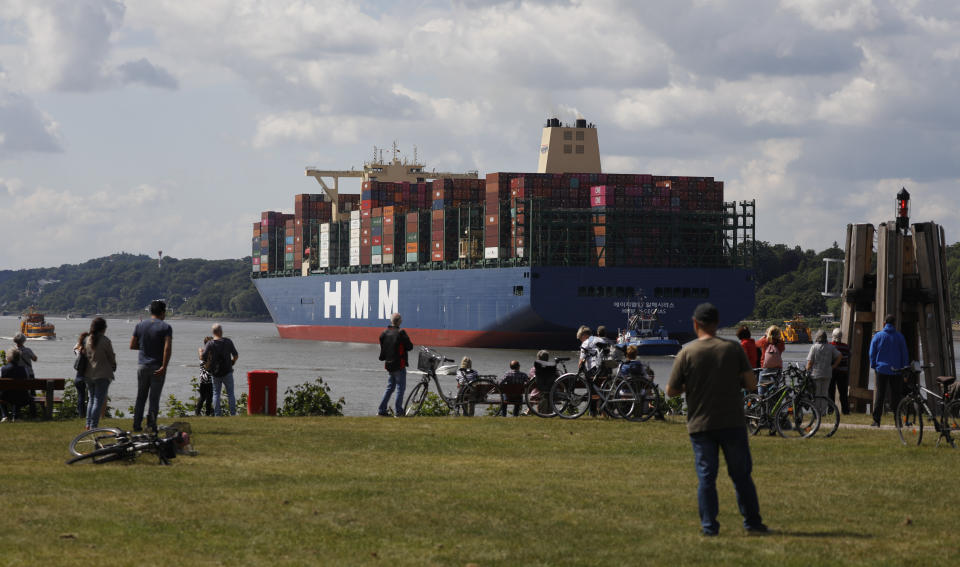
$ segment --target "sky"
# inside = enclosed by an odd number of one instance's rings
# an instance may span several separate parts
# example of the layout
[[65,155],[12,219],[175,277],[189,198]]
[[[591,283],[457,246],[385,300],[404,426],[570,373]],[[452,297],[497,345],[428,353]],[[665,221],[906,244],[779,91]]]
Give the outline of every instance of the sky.
[[356,167],[396,141],[408,159],[416,152],[431,170],[536,171],[542,124],[553,115],[568,123],[582,116],[598,126],[603,171],[713,177],[725,181],[725,200],[757,200],[756,239],[819,251],[845,239],[846,224],[891,220],[897,192],[905,186],[911,194],[912,220],[940,222],[949,244],[960,239],[960,103],[960,4],[954,0],[533,0],[359,1],[331,0],[0,0],[0,269],[58,266],[121,252],[189,258],[242,258],[250,253],[251,226],[263,210],[293,211],[293,194],[321,192],[315,180],[303,174],[306,166],[334,169]]

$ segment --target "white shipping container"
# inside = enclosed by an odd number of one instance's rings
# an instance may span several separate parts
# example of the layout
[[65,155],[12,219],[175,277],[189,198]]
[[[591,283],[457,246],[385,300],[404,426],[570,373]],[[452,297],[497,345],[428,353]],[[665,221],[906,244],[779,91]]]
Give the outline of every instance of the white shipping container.
[[394,262],[394,254],[384,254],[383,253],[382,258],[384,264],[393,264]]
[[351,220],[350,223],[350,231],[359,231],[360,229],[360,221],[359,219],[357,220]]
[[376,254],[371,256],[371,263],[375,265],[379,265],[382,264],[382,255],[378,254]]
[[359,222],[360,218],[360,210],[350,211],[350,216],[351,222],[355,220]]
[[484,259],[498,259],[499,257],[498,251],[499,251],[498,247],[486,247],[484,250]]
[[516,247],[515,251],[516,255],[517,258],[521,258],[524,257],[524,247]]
[[330,223],[321,223],[320,226],[320,231],[321,235],[325,233],[329,234],[330,230]]
[[360,239],[359,235],[355,237],[351,236],[350,240],[349,245],[352,249],[354,247],[359,248],[360,244]]

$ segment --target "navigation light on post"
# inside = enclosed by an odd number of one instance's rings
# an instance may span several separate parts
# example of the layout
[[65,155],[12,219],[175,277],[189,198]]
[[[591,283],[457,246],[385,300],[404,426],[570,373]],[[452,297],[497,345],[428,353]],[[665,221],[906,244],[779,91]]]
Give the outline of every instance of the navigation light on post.
[[905,232],[909,226],[909,222],[910,204],[909,205],[910,196],[908,192],[904,187],[899,191],[896,198],[896,228],[900,231]]

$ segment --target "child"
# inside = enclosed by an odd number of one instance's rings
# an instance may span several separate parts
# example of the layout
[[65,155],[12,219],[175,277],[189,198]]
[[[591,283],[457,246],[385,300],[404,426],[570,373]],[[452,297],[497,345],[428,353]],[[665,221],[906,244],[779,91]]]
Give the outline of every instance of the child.
[[[212,403],[213,395],[213,388],[212,377],[209,373],[207,367],[207,361],[202,359],[203,347],[199,347],[198,352],[201,359],[199,383],[199,398],[197,401],[195,413],[200,417],[202,408],[206,404],[205,415],[209,416],[213,415],[213,407]],[[204,336],[203,343],[205,346],[209,341],[213,340],[213,336]]]

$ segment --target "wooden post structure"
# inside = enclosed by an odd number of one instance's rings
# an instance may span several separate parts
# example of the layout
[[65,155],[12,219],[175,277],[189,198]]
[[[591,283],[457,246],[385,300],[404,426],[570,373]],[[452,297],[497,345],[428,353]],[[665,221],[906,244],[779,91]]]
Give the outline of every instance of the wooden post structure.
[[870,378],[869,347],[873,333],[881,329],[887,314],[896,316],[896,328],[904,334],[911,359],[935,365],[926,371],[924,378],[927,387],[936,391],[935,377],[943,375],[955,375],[948,285],[945,262],[945,240],[942,228],[931,222],[911,225],[911,233],[899,230],[894,222],[879,224],[877,232],[877,252],[876,273],[872,274],[874,228],[869,224],[847,225],[841,329],[851,349],[850,372],[850,399],[856,411],[864,411],[868,403],[873,404],[873,390],[868,388]]
[[874,227],[870,224],[852,224],[847,226],[844,271],[844,280],[842,296],[841,331],[851,350],[849,365],[849,396],[855,411],[865,411],[867,404],[872,403],[873,391],[868,388],[869,380],[869,369],[868,350],[873,331],[874,315],[873,303],[876,292],[876,279],[872,272]]

